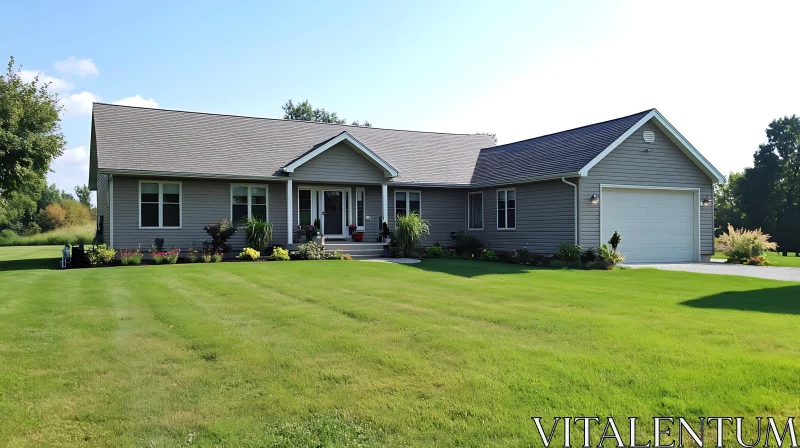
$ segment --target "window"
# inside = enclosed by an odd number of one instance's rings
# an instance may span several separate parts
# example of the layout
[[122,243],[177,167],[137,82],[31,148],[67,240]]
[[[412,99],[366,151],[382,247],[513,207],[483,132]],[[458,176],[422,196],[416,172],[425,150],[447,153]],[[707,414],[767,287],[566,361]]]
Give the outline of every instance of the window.
[[483,230],[483,192],[468,193],[468,229],[473,230]]
[[416,212],[421,215],[421,193],[418,191],[395,191],[395,215],[404,216],[408,213],[412,212]]
[[356,188],[356,224],[358,229],[365,229],[365,190],[362,188]]
[[234,184],[231,187],[231,220],[235,224],[243,220],[254,218],[259,218],[264,220],[268,220],[267,186],[261,185],[256,185]]
[[312,194],[311,190],[306,189],[302,189],[298,191],[299,204],[298,205],[298,224],[306,226],[313,225],[312,214]]
[[497,228],[513,230],[516,226],[516,195],[514,189],[502,189],[497,191]]
[[154,228],[171,227],[176,228],[181,227],[181,182],[152,182],[140,181],[139,185],[140,201],[140,207],[139,211],[140,219],[140,228]]

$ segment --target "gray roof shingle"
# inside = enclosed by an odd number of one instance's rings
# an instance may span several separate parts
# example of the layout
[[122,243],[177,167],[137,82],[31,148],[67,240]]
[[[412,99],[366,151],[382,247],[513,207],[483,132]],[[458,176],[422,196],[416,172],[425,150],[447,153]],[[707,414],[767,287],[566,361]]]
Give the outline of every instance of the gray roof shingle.
[[215,177],[263,178],[282,175],[282,168],[324,142],[346,131],[399,171],[399,175],[392,182],[444,185],[489,185],[573,175],[647,114],[650,110],[617,119],[495,147],[490,137],[483,135],[451,134],[372,128],[298,121],[143,108],[96,103],[93,108],[90,171],[90,186],[98,171],[119,172],[155,171],[164,174],[188,174]]
[[346,131],[398,170],[400,175],[392,181],[440,184],[468,184],[481,148],[493,145],[492,140],[485,135],[449,134],[361,127],[287,120],[260,118],[142,108],[95,103],[93,109],[92,154],[92,168],[103,170],[138,170],[218,176],[270,177],[282,175],[281,168],[322,143]]
[[483,149],[476,163],[471,183],[478,185],[515,182],[523,180],[548,178],[577,173],[593,159],[653,109],[649,109],[632,115],[526,140]]

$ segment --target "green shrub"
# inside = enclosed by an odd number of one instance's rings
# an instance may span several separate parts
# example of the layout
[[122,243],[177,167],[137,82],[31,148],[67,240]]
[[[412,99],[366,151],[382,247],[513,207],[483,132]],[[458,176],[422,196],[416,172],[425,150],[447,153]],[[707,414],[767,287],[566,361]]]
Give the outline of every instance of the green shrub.
[[88,249],[85,254],[88,264],[92,267],[106,266],[111,264],[116,254],[116,250],[108,247],[104,244],[101,244]]
[[203,263],[211,263],[212,261],[212,254],[210,251],[206,251],[204,250],[200,258],[200,259],[202,262]]
[[428,258],[439,258],[443,256],[443,252],[444,252],[442,247],[437,245],[432,245],[434,246],[429,246],[425,248],[425,256]]
[[420,216],[417,212],[413,211],[403,216],[398,215],[396,219],[396,237],[400,255],[406,257],[413,257],[416,247],[421,242],[422,238],[430,233],[430,227],[428,221],[422,220]]
[[274,247],[271,255],[269,260],[278,261],[289,261],[290,259],[289,250],[278,247]]
[[727,233],[722,234],[718,239],[718,249],[725,254],[730,262],[741,263],[747,262],[750,258],[763,256],[768,251],[777,249],[777,243],[768,241],[771,236],[762,232],[761,229],[752,230],[740,229],[736,229],[729,224]]
[[460,254],[475,254],[483,245],[482,241],[471,235],[466,235],[462,232],[454,232],[450,234],[453,241],[453,248]]
[[565,261],[560,259],[554,259],[556,258],[549,260],[549,267],[553,268],[554,269],[566,269],[568,266],[568,262]]
[[593,248],[589,248],[584,251],[581,256],[581,261],[585,263],[591,263],[597,260],[597,253],[595,249]]
[[224,258],[224,254],[221,252],[214,252],[211,256],[211,261],[216,263],[221,262],[222,262]]
[[128,266],[140,265],[143,258],[143,254],[137,249],[133,251],[129,250],[122,250],[120,253],[121,264]]
[[245,225],[246,237],[246,242],[248,246],[259,251],[263,250],[269,243],[272,239],[273,235],[273,225],[269,222],[257,217],[255,217],[246,221]]
[[457,259],[458,257],[458,253],[453,249],[447,249],[443,251],[443,256],[444,258],[453,259]]
[[486,249],[485,249],[481,252],[480,259],[480,260],[485,261],[497,261],[498,258],[496,252],[492,250]]
[[10,229],[5,229],[1,231],[0,232],[0,240],[5,240],[9,241],[13,240],[17,238],[17,233]]
[[329,253],[326,254],[326,259],[339,260],[350,260],[352,259],[349,255],[338,250],[334,250],[333,252]]
[[581,260],[582,250],[581,246],[576,244],[572,244],[561,242],[558,248],[556,256],[558,259],[567,262],[575,262]]
[[750,265],[759,266],[765,266],[769,265],[767,258],[764,256],[757,256],[753,257],[750,257],[746,262],[746,264]]
[[310,241],[305,244],[299,246],[298,248],[299,258],[307,260],[321,260],[325,258],[325,254],[324,247],[318,244],[313,241]]
[[534,256],[525,246],[520,248],[513,251],[511,259],[513,263],[520,264],[526,264],[534,261]]
[[616,230],[614,233],[608,242],[608,243],[611,247],[611,250],[615,252],[617,251],[618,247],[622,240],[620,235]]
[[242,260],[248,260],[252,261],[260,258],[260,252],[257,250],[250,247],[246,247],[238,254],[236,258]]

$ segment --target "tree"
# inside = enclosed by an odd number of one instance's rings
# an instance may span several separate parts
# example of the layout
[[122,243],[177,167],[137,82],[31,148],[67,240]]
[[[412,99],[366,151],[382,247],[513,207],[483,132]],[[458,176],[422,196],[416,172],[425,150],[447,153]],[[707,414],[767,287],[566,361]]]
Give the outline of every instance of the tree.
[[743,173],[730,173],[727,183],[715,185],[714,192],[714,226],[716,230],[724,231],[729,224],[738,229],[746,226],[745,221],[745,217],[740,199],[741,197],[742,181],[744,177]]
[[83,204],[72,199],[62,199],[59,203],[65,211],[65,225],[70,226],[77,226],[91,222],[92,216],[88,207]]
[[717,201],[718,224],[723,219],[730,220],[735,227],[735,221],[741,222],[739,226],[751,229],[760,228],[772,235],[782,251],[800,251],[800,118],[794,115],[773,120],[766,130],[767,139],[754,154],[754,167],[746,168],[739,178],[733,176],[728,186],[723,186],[718,189]]
[[41,210],[37,216],[36,220],[41,229],[45,231],[63,227],[66,223],[66,210],[58,203],[48,205],[45,209]]
[[495,144],[497,144],[498,140],[497,139],[496,133],[486,132],[476,132],[472,135],[484,135],[488,136],[492,139]]
[[49,204],[57,203],[63,199],[74,199],[71,194],[67,193],[67,192],[58,188],[55,183],[49,185],[45,185],[37,202],[37,210],[42,210]]
[[88,185],[84,185],[80,186],[74,186],[75,195],[80,203],[87,207],[88,209],[92,209],[91,202],[91,193]]
[[43,182],[53,160],[62,153],[65,142],[64,136],[60,131],[60,121],[59,114],[62,109],[57,96],[48,92],[49,83],[39,83],[38,77],[27,83],[20,78],[19,71],[14,69],[14,60],[12,56],[9,62],[6,76],[0,75],[0,195],[7,199],[15,192],[22,191],[26,185]]
[[[330,112],[323,108],[318,109],[314,109],[307,99],[301,103],[296,104],[290,99],[284,104],[282,108],[284,112],[284,119],[307,121],[328,123],[341,124],[346,124],[347,120],[339,117],[336,112]],[[372,125],[366,120],[362,126],[357,120],[350,124],[354,126],[358,126],[371,127]]]

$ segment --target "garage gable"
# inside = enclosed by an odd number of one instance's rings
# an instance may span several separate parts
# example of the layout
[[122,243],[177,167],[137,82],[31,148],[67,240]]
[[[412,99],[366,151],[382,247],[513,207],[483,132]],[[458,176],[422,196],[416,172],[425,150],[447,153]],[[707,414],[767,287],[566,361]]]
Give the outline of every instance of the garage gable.
[[[662,140],[668,140],[701,170],[715,183],[725,183],[725,177],[700,154],[657,110],[653,109],[626,132],[617,139],[602,152],[580,170],[580,176],[587,176],[590,170],[602,161],[618,147],[625,142],[638,141],[645,143],[654,143],[656,135],[654,128],[658,129]],[[645,127],[646,123],[652,126],[649,128]]]

